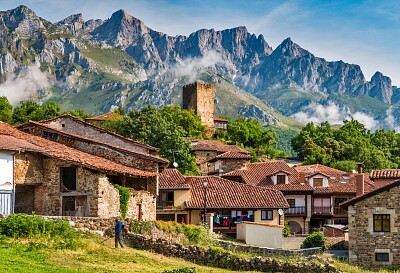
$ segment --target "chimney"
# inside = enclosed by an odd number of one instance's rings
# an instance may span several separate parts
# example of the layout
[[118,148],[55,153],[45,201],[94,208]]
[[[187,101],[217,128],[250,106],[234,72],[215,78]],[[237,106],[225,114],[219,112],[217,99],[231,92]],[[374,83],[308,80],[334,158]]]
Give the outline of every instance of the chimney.
[[304,184],[305,182],[305,174],[304,173],[300,173],[300,178],[299,179],[300,183]]
[[364,162],[356,162],[358,169],[358,173],[356,175],[356,196],[358,196],[364,194],[364,176],[362,172],[362,166]]

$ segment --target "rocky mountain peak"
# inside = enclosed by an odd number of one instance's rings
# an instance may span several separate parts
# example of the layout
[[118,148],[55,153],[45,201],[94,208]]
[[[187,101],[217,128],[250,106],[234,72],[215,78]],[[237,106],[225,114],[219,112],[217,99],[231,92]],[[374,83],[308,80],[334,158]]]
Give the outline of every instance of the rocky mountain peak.
[[290,37],[286,38],[274,51],[277,54],[289,57],[299,57],[307,55],[312,55],[306,50],[305,50],[298,45],[299,44],[294,43]]

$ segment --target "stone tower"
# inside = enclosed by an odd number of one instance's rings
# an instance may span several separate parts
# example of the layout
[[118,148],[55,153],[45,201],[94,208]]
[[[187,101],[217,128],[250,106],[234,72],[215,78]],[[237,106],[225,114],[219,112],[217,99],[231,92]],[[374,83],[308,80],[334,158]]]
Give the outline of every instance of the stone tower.
[[200,116],[203,123],[210,129],[214,129],[214,85],[196,82],[183,86],[183,100],[182,109],[194,109],[196,115]]

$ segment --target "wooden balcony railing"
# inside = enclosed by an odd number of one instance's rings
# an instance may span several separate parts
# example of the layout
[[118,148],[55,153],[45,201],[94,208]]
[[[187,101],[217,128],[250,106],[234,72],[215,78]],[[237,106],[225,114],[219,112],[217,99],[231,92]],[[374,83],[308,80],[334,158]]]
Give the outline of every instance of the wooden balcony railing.
[[313,210],[313,214],[324,215],[331,215],[332,213],[330,205],[329,207],[316,207],[314,206]]
[[286,215],[302,215],[306,214],[306,207],[304,206],[300,207],[293,207],[286,209],[285,214]]
[[172,209],[174,206],[174,201],[157,201],[156,206],[158,210],[168,209]]
[[340,207],[334,207],[334,215],[347,215],[347,211],[343,209]]

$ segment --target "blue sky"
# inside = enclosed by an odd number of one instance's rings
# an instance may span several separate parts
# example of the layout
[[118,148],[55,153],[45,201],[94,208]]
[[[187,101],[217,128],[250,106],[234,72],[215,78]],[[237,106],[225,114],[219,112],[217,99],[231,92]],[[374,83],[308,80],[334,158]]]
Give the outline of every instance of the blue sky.
[[391,78],[394,85],[400,85],[400,1],[363,1],[293,0],[289,1],[279,0],[247,0],[193,0],[128,0],[28,0],[0,1],[0,10],[7,10],[22,4],[26,5],[32,9],[40,16],[50,21],[55,22],[75,13],[82,13],[85,19],[108,19],[115,10],[126,9],[130,14],[142,20],[145,24],[154,29],[171,35],[188,34],[202,28],[213,28],[218,30],[240,26],[246,26],[250,32],[257,34],[263,34],[267,42],[274,48],[280,44],[286,37],[291,37],[293,41],[317,56],[330,60],[342,60],[349,63],[359,64],[368,80],[376,71],[380,71]]

